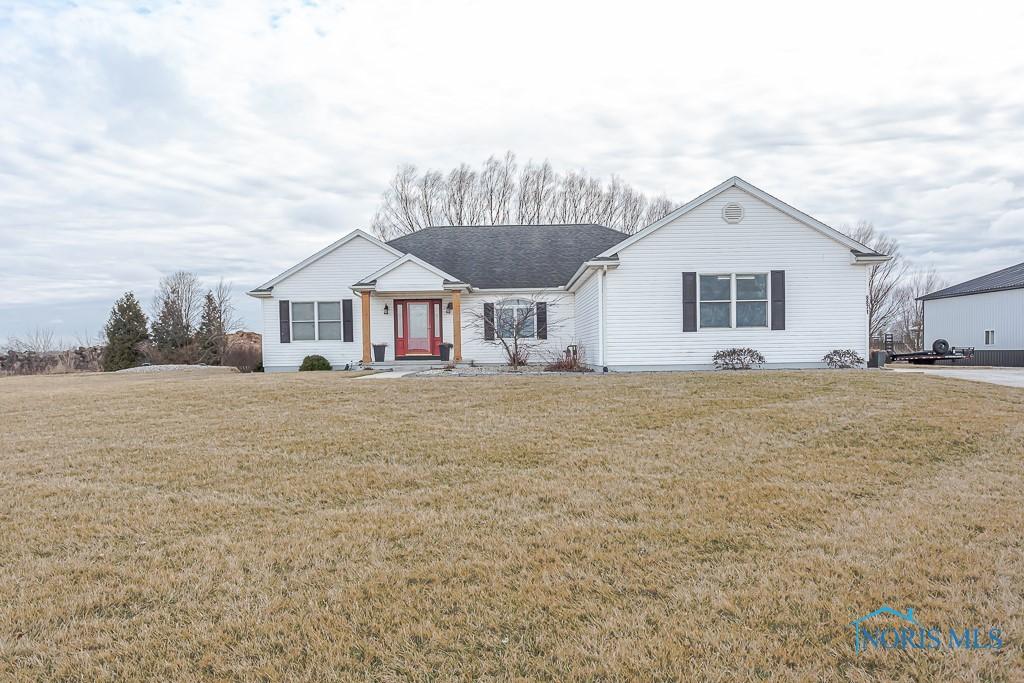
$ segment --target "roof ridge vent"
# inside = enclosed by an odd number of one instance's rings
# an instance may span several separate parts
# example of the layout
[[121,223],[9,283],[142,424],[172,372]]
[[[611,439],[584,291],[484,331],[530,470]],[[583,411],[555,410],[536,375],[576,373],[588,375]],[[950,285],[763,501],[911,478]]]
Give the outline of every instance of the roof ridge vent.
[[730,202],[722,207],[722,216],[726,223],[735,224],[741,222],[744,216],[744,209],[742,205],[736,202]]

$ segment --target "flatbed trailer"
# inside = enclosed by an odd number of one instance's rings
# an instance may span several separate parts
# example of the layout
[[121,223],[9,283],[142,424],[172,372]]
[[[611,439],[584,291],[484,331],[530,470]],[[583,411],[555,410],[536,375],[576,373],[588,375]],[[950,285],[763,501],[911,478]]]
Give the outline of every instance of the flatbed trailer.
[[934,364],[939,361],[960,361],[973,359],[974,347],[951,347],[947,341],[943,339],[934,340],[931,351],[916,351],[904,353],[895,353],[894,348],[894,342],[892,334],[885,334],[885,340],[886,362],[905,361],[914,364]]

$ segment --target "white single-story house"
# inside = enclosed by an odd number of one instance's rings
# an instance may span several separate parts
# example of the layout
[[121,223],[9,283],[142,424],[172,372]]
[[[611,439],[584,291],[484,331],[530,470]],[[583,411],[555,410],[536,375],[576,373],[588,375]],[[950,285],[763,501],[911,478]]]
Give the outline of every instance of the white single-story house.
[[952,346],[976,348],[971,361],[958,361],[957,364],[1005,366],[1024,366],[1024,262],[920,297],[924,311],[924,335],[926,345],[937,339],[946,339]]
[[867,288],[869,267],[888,258],[734,176],[632,236],[598,225],[541,225],[430,227],[385,243],[358,229],[248,293],[263,301],[263,361],[266,371],[296,370],[307,355],[322,354],[335,368],[372,363],[371,345],[386,344],[387,363],[438,358],[441,343],[449,343],[455,362],[505,363],[500,337],[507,332],[489,316],[496,306],[519,306],[531,324],[523,331],[533,337],[532,362],[542,361],[575,344],[593,368],[613,371],[709,369],[716,350],[747,346],[762,353],[771,368],[822,368],[822,356],[834,349],[855,349],[864,359],[868,356]]

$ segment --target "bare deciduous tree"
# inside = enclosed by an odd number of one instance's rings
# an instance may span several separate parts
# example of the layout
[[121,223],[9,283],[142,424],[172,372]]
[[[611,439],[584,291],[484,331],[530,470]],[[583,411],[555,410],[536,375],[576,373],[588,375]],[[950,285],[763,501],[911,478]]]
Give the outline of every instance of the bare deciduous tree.
[[918,298],[948,286],[948,282],[931,267],[926,270],[917,272],[905,278],[899,287],[896,295],[899,305],[899,312],[894,327],[894,336],[905,349],[914,351],[925,349],[927,341],[924,337],[924,304]]
[[411,164],[400,167],[388,188],[384,193],[381,205],[373,220],[373,228],[378,234],[389,239],[398,236],[411,233],[426,227],[430,224],[425,222],[420,204],[420,193],[417,186],[417,168]]
[[481,179],[485,213],[487,224],[494,225],[509,224],[513,198],[516,190],[515,172],[516,168],[515,155],[509,150],[502,161],[492,156],[485,163]]
[[[458,168],[454,169],[449,173],[446,186],[443,209],[444,213],[444,224],[453,225],[474,225],[483,222],[483,215],[478,186],[478,175],[465,164],[461,164]],[[374,223],[379,234],[386,235],[387,231],[386,226],[383,231]]]
[[440,172],[434,171],[428,171],[418,180],[419,196],[419,203],[423,222],[427,225],[436,225],[443,220],[444,212],[444,180]]
[[880,253],[892,256],[890,260],[870,266],[867,302],[867,307],[870,336],[873,340],[879,337],[893,326],[900,314],[901,304],[898,291],[903,277],[907,270],[907,265],[901,254],[898,241],[875,229],[872,223],[862,220],[852,231],[848,226],[844,226],[844,230],[851,238]]
[[[645,217],[648,206],[648,201],[644,195],[627,186],[622,191],[620,215],[621,230],[627,234],[633,234],[646,225]],[[666,212],[671,211],[670,207]]]
[[669,213],[676,204],[662,195],[651,200],[614,175],[606,184],[582,171],[555,172],[548,161],[540,163],[529,162],[519,170],[514,153],[508,152],[502,157],[491,156],[478,173],[464,163],[446,174],[431,170],[421,174],[411,165],[401,166],[385,192],[372,223],[373,230],[383,239],[390,239],[434,225],[495,225],[513,222],[527,225],[573,223],[598,223],[631,234]]
[[644,226],[649,225],[659,220],[671,212],[677,205],[665,195],[660,195],[650,201],[647,207],[643,222]]
[[166,307],[175,311],[189,330],[194,330],[198,322],[203,303],[204,292],[197,274],[186,271],[179,271],[160,279],[154,298],[152,314],[155,319]]
[[[544,343],[541,334],[546,338],[559,327],[556,310],[560,299],[538,293],[528,298],[521,297],[498,299],[487,302],[481,307],[466,311],[468,321],[479,333],[479,338],[486,343],[501,347],[507,363],[515,370],[528,363],[533,349]],[[538,321],[538,309],[544,305],[544,315]]]
[[243,323],[236,310],[233,304],[232,291],[232,283],[225,282],[222,276],[216,285],[210,290],[214,297],[219,316],[226,333],[230,333],[241,328]]
[[55,333],[52,329],[36,327],[34,330],[20,337],[11,337],[8,341],[8,345],[10,349],[21,353],[33,353],[40,354],[51,353],[55,351],[57,346]]
[[555,192],[556,177],[549,162],[545,161],[539,165],[534,165],[532,161],[526,165],[520,175],[516,220],[518,224],[533,225],[542,224],[551,211],[551,206]]

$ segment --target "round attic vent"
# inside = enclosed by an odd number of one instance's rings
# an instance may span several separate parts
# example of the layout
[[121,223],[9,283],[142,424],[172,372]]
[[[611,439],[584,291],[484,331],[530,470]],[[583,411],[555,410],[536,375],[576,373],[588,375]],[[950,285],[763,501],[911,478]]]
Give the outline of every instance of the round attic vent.
[[744,218],[744,210],[742,205],[738,203],[732,202],[725,205],[722,210],[723,219],[728,223],[738,223]]

